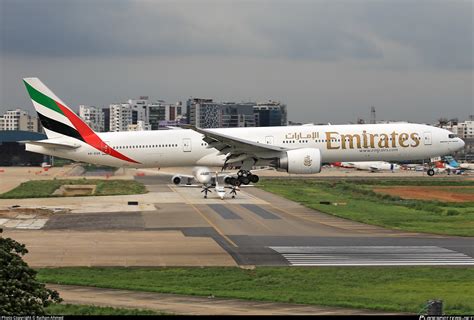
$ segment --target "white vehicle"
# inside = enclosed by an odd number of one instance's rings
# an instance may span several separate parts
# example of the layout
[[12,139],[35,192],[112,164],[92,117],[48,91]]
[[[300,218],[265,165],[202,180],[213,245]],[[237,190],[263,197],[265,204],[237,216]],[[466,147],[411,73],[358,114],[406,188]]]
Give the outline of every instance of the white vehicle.
[[247,184],[257,179],[250,171],[253,166],[268,166],[295,174],[311,174],[320,172],[322,163],[365,161],[396,161],[425,159],[441,155],[450,154],[464,147],[464,142],[450,131],[426,125],[408,123],[349,125],[321,125],[239,128],[205,129],[196,128],[172,130],[96,133],[81,120],[76,114],[37,78],[25,78],[24,83],[43,126],[48,138],[44,140],[26,142],[26,150],[85,162],[117,167],[151,168],[172,166],[176,167],[181,166],[240,167],[237,183]]

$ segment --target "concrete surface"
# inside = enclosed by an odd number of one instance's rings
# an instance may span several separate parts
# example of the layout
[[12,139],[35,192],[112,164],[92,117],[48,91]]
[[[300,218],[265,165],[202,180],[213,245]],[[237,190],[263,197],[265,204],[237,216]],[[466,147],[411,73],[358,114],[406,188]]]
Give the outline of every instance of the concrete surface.
[[51,230],[27,231],[10,230],[6,229],[2,236],[10,237],[26,245],[29,251],[25,258],[26,262],[33,267],[97,266],[232,266],[236,265],[233,259],[218,245],[211,238],[201,237],[186,237],[179,231],[94,231],[55,231]]
[[[135,176],[138,181],[145,184],[150,193],[144,195],[7,200],[0,200],[0,207],[16,204],[27,206],[66,207],[71,211],[50,215],[42,228],[45,231],[28,234],[15,231],[17,227],[28,228],[32,224],[0,220],[7,233],[31,244],[29,261],[34,265],[48,266],[71,265],[166,265],[171,266],[178,265],[297,265],[300,261],[306,265],[318,265],[337,264],[342,259],[345,265],[370,264],[376,265],[453,264],[459,257],[461,265],[470,265],[474,256],[474,247],[470,238],[441,236],[391,230],[335,217],[308,208],[257,188],[242,188],[236,199],[220,199],[213,192],[208,199],[203,199],[200,188],[179,187],[169,184],[169,174]],[[392,247],[432,247],[440,252],[448,250],[447,255],[424,255],[423,250],[409,253],[403,251],[399,254],[385,256],[379,253]],[[322,254],[315,255],[311,250],[323,247],[332,248],[323,260]],[[338,253],[337,247],[349,248],[347,255]],[[357,255],[350,254],[350,250],[357,250],[365,247],[365,251]],[[139,206],[128,206],[126,201],[139,201]],[[125,170],[123,177],[131,177],[132,170]],[[276,247],[285,247],[287,252],[280,252]],[[103,252],[103,259],[94,257]],[[381,259],[369,259],[378,254]],[[303,247],[310,251],[298,252]],[[65,240],[53,242],[54,238]]]

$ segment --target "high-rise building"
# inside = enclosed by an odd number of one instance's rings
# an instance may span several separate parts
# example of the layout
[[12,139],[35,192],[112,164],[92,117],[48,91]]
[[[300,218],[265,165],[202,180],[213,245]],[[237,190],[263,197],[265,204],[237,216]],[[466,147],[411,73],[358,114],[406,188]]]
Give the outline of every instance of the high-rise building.
[[187,107],[188,123],[197,127],[204,128],[217,128],[221,127],[221,119],[222,113],[220,104],[215,102],[211,99],[206,99],[194,98],[187,101]]
[[23,110],[19,109],[13,110],[8,110],[4,115],[0,117],[0,131],[12,131],[16,130],[34,132],[40,132],[40,127],[39,122],[37,117],[32,116],[27,112]]
[[142,96],[138,98],[140,99],[129,99],[128,102],[129,107],[130,105],[132,116],[132,124],[137,124],[139,120],[145,123],[148,123],[148,104],[149,97],[147,96]]
[[169,123],[174,123],[178,116],[177,111],[177,105],[170,104],[166,104],[163,100],[159,100],[147,106],[148,107],[149,123],[151,126],[151,130],[158,130],[160,126],[160,123],[164,122]]
[[79,116],[83,119],[85,123],[95,131],[97,132],[101,132],[105,131],[104,118],[104,113],[102,109],[91,106],[80,105],[79,108]]
[[102,112],[104,121],[104,132],[106,132],[110,131],[110,107],[108,108],[102,108]]
[[254,107],[254,112],[255,116],[256,126],[262,127],[271,126],[287,126],[287,110],[286,105],[276,101],[267,101],[269,102],[258,103]]
[[114,132],[121,131],[127,131],[128,125],[133,124],[132,119],[132,109],[128,103],[121,103],[117,104],[110,104],[110,131]]
[[254,107],[255,103],[251,102],[241,103],[228,102],[221,104],[221,117],[222,115],[221,123],[221,127],[225,128],[232,127],[255,127],[255,122]]

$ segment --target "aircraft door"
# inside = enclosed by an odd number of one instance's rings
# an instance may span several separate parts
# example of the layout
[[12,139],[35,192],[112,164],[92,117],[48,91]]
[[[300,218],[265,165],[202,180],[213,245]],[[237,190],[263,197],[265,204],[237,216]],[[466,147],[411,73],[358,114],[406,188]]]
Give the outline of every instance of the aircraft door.
[[424,132],[424,144],[427,145],[431,145],[432,143],[432,136],[431,132]]
[[187,138],[183,138],[183,152],[191,152],[192,150],[191,143],[191,139]]
[[273,136],[266,136],[265,139],[266,144],[273,145],[274,140]]

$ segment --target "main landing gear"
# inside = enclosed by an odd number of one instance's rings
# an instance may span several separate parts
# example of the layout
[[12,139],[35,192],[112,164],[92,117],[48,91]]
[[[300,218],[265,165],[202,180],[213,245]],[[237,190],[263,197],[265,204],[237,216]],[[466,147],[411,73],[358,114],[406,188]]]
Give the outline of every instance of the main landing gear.
[[237,178],[233,177],[230,178],[225,182],[233,186],[237,187],[243,184],[243,185],[247,185],[250,183],[256,183],[259,181],[259,177],[256,175],[247,170],[239,170],[237,173]]

